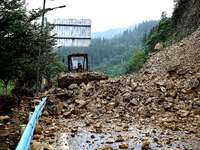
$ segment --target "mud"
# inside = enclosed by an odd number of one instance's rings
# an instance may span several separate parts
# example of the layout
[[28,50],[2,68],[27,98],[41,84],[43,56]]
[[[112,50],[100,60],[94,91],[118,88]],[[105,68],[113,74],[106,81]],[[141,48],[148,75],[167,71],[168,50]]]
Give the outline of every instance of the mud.
[[63,130],[58,131],[56,135],[50,140],[55,150],[96,150],[109,148],[115,150],[119,149],[120,145],[127,145],[129,150],[141,150],[143,146],[145,141],[149,142],[148,148],[154,150],[159,150],[174,149],[178,148],[181,150],[196,150],[200,149],[200,138],[194,135],[188,134],[184,132],[178,131],[177,132],[168,130],[163,130],[163,129],[144,126],[137,124],[128,124],[126,130],[119,131],[113,130],[114,124],[107,124],[102,130],[102,132],[98,133],[93,131],[92,127],[88,127],[81,121],[64,120],[60,120],[60,123],[63,123]]

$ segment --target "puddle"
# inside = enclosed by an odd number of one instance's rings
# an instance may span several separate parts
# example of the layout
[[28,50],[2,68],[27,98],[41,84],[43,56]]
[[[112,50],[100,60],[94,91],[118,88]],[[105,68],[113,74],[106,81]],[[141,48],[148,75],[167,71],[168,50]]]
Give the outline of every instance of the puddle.
[[141,150],[141,146],[143,142],[144,138],[148,138],[149,143],[150,141],[150,145],[149,147],[153,150],[165,150],[169,148],[177,148],[191,150],[189,149],[194,149],[198,150],[200,146],[200,139],[194,136],[186,134],[187,133],[182,132],[178,132],[166,131],[164,132],[158,129],[150,128],[139,128],[132,126],[130,127],[129,127],[128,131],[124,131],[120,132],[109,131],[102,133],[94,133],[89,131],[91,130],[84,128],[80,127],[76,133],[62,133],[58,134],[56,138],[55,149],[60,150],[93,150],[101,148],[110,147],[111,147],[115,150],[119,149],[119,145],[124,144],[122,143],[128,144],[129,150]]

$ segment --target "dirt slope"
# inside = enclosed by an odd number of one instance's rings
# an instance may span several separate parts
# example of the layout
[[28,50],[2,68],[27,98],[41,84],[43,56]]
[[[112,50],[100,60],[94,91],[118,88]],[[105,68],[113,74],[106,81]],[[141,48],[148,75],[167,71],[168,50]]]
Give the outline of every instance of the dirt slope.
[[187,70],[187,69],[193,72],[197,72],[199,71],[199,67],[200,59],[199,61],[200,53],[199,54],[200,47],[199,49],[200,43],[199,44],[200,38],[200,28],[190,36],[184,39],[180,42],[175,44],[170,47],[167,48],[162,51],[156,53],[152,55],[142,70],[142,74],[144,74],[145,71],[152,73],[158,73],[158,74],[162,73],[166,73],[172,69],[178,69],[180,72],[180,69]]

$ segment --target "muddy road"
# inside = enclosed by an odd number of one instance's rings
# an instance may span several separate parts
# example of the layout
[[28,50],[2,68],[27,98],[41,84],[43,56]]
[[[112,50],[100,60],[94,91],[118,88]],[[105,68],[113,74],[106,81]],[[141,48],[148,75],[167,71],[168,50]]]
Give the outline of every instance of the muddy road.
[[[200,150],[200,138],[195,135],[184,132],[178,131],[164,130],[160,128],[151,126],[143,125],[137,122],[128,123],[125,121],[114,119],[107,122],[101,122],[88,124],[84,119],[82,120],[68,119],[59,118],[55,119],[52,119],[54,123],[52,124],[43,124],[43,126],[46,126],[44,136],[41,141],[43,141],[53,146],[57,150],[115,150],[119,149],[140,150],[145,150],[149,149],[156,150]],[[45,120],[46,118],[42,118]]]

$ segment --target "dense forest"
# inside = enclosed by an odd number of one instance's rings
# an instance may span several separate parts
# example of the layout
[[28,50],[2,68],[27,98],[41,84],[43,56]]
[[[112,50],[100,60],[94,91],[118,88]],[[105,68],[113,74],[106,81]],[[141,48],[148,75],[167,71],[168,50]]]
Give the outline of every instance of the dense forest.
[[147,21],[137,25],[134,29],[128,29],[118,36],[116,36],[110,39],[100,38],[98,38],[92,39],[90,47],[86,48],[76,48],[70,47],[72,48],[62,47],[57,50],[60,60],[63,60],[68,54],[80,52],[88,53],[89,56],[90,68],[92,70],[104,72],[111,76],[121,75],[126,73],[129,61],[135,50],[139,50],[143,51],[143,45],[145,37],[146,37],[151,29],[156,25],[157,25],[158,21]]

